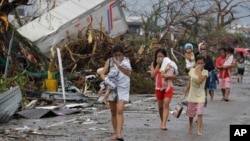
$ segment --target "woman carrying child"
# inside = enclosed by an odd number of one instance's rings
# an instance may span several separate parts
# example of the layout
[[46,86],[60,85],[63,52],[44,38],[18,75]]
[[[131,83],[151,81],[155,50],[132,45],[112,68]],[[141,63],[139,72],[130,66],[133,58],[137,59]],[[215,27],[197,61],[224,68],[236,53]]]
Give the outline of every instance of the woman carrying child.
[[[105,82],[106,83],[114,83],[113,87],[110,87],[110,92],[106,93],[107,100],[109,101],[109,105],[111,113],[111,121],[114,132],[114,134],[111,138],[111,140],[118,140],[123,141],[122,128],[123,130],[124,117],[123,112],[125,103],[129,102],[130,80],[131,73],[132,67],[131,69],[130,61],[127,57],[123,56],[124,50],[123,51],[123,46],[119,45],[115,45],[112,50],[112,54],[113,56],[107,60],[105,64],[101,73],[101,77]],[[105,75],[109,72],[115,73],[109,76]],[[115,81],[111,80],[111,77],[117,77],[113,79]]]
[[[173,94],[174,88],[172,82],[172,80],[176,78],[176,73],[178,72],[173,71],[173,68],[175,67],[169,66],[167,62],[165,66],[170,68],[164,68],[162,69],[166,71],[165,73],[160,71],[163,61],[166,56],[166,50],[161,48],[155,51],[154,61],[151,64],[151,77],[154,77],[155,79],[155,93],[158,105],[158,108],[161,122],[160,125],[160,129],[164,130],[168,130],[166,126],[169,113],[171,99]],[[173,72],[172,74],[168,74],[168,71],[172,71]]]

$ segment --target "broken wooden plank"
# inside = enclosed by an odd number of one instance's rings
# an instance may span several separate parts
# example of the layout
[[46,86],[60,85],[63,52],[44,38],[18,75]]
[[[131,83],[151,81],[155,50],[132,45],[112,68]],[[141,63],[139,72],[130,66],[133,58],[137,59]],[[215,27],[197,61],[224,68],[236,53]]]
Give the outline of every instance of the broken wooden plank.
[[39,100],[32,100],[30,103],[25,106],[25,109],[31,109],[35,107],[38,101]]

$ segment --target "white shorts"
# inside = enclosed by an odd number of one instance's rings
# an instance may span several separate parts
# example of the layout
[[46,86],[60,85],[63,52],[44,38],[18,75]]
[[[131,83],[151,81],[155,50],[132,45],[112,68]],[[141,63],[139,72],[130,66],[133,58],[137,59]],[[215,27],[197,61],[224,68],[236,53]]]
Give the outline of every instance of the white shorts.
[[117,94],[116,89],[111,89],[111,91],[108,98],[108,101],[117,101]]
[[121,87],[117,86],[117,88],[113,90],[111,90],[111,92],[108,98],[109,101],[115,101],[119,100],[120,101],[129,102],[129,97],[130,85],[126,86],[128,87]]

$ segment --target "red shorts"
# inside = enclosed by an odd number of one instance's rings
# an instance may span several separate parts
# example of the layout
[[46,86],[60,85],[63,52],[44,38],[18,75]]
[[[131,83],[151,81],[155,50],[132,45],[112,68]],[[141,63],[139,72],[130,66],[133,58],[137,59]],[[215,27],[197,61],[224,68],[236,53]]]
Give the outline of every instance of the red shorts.
[[169,91],[165,92],[165,90],[155,90],[156,99],[159,100],[164,100],[162,99],[167,98],[171,99],[173,94],[174,88],[172,87],[170,87]]

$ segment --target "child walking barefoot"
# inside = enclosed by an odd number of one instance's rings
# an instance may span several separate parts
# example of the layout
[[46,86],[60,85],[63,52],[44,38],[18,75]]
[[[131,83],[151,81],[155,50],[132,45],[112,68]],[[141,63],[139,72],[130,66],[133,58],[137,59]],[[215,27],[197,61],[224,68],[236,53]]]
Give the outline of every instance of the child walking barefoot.
[[219,80],[217,76],[217,74],[214,70],[210,72],[209,75],[209,84],[208,88],[210,96],[210,100],[213,101],[214,93],[214,92],[217,88],[217,84],[219,83]]
[[193,124],[193,120],[196,115],[198,116],[197,121],[197,134],[198,136],[202,135],[201,129],[202,125],[203,113],[205,98],[205,81],[208,75],[208,71],[204,69],[205,63],[205,58],[202,56],[197,56],[195,60],[195,68],[191,68],[188,74],[189,76],[189,80],[185,89],[184,96],[184,97],[188,96],[187,99],[187,111],[186,113],[189,118],[189,127],[188,131],[191,133],[192,132]]

